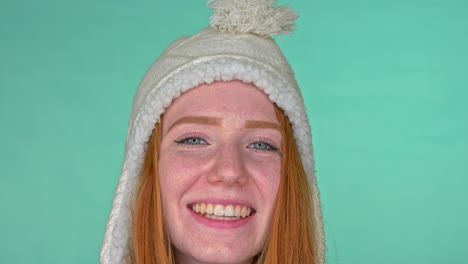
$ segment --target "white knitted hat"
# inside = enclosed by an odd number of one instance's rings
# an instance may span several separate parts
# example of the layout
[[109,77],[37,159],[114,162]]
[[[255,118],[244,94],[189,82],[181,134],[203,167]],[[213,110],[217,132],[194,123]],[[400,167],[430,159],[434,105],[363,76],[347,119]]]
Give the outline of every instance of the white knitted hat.
[[275,42],[270,36],[276,34],[287,34],[293,30],[296,13],[287,7],[274,7],[275,0],[221,0],[208,2],[214,10],[210,27],[204,29],[194,36],[181,38],[172,43],[150,68],[143,78],[135,96],[127,135],[125,159],[109,219],[101,252],[101,264],[129,264],[128,254],[131,237],[131,200],[143,162],[146,150],[146,146],[155,125],[172,101],[183,93],[201,84],[222,81],[239,80],[252,83],[267,94],[270,100],[282,108],[292,124],[296,141],[313,193],[315,248],[317,254],[315,263],[323,264],[325,249],[319,194],[314,173],[314,163],[310,127],[301,93],[299,89],[290,66]]

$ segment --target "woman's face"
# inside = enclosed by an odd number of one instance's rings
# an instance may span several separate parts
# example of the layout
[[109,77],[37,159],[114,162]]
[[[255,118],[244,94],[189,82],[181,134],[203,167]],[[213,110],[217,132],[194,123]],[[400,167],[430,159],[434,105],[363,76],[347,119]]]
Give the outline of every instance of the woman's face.
[[165,223],[179,263],[247,263],[262,250],[268,235],[280,180],[282,153],[282,138],[274,107],[265,94],[253,85],[237,81],[201,85],[187,92],[173,102],[166,112],[163,121],[163,135],[160,149],[159,172]]

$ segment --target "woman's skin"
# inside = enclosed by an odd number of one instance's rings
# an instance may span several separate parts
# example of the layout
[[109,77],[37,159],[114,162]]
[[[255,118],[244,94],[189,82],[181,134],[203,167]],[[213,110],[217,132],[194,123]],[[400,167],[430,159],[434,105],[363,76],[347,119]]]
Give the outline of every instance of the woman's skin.
[[163,203],[164,220],[179,263],[250,263],[253,257],[262,250],[268,234],[280,180],[282,153],[282,138],[274,107],[266,95],[252,84],[234,81],[202,85],[187,92],[173,102],[164,115],[162,140],[160,150],[159,171]]

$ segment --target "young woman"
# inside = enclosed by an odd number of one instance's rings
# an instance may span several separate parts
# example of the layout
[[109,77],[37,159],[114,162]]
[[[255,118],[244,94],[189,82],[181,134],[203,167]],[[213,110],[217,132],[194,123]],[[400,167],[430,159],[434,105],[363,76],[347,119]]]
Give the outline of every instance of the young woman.
[[273,7],[273,0],[223,0],[210,3],[214,10],[210,27],[191,37],[182,38],[171,44],[145,75],[135,97],[127,139],[125,160],[106,232],[101,255],[101,263],[180,263],[305,263],[324,264],[324,241],[318,191],[315,179],[310,128],[303,101],[290,67],[271,35],[289,33],[293,28],[296,14],[286,7]]

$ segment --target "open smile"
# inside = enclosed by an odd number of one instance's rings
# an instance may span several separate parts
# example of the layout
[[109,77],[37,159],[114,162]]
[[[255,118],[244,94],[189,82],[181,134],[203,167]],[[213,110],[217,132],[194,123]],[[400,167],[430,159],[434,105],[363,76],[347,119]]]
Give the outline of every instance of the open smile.
[[250,216],[255,213],[255,209],[248,206],[235,204],[231,204],[225,205],[213,203],[194,203],[187,206],[194,212],[207,218],[214,220],[219,220],[228,221],[239,220]]

